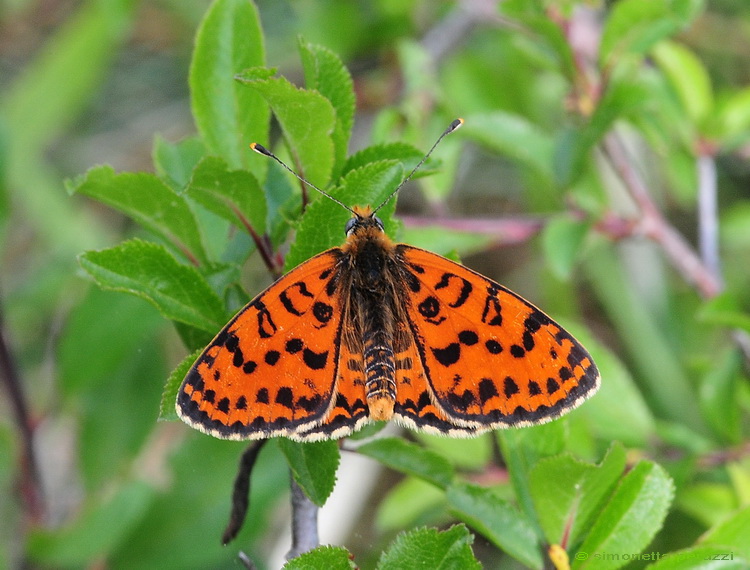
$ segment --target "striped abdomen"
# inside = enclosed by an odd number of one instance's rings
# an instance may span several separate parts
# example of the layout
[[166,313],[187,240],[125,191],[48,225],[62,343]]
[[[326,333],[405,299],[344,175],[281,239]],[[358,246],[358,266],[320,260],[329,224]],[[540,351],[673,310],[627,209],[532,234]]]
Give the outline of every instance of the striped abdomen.
[[365,386],[366,397],[371,419],[376,420],[388,420],[392,417],[396,394],[395,367],[394,351],[391,344],[382,330],[377,330],[365,335],[364,342]]

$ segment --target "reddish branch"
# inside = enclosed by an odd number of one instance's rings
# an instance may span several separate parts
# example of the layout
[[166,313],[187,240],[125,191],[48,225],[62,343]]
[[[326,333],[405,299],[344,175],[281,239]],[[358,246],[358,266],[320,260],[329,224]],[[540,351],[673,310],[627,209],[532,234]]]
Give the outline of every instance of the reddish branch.
[[23,500],[25,512],[30,522],[39,521],[43,515],[43,495],[35,453],[34,444],[34,433],[21,383],[21,379],[5,335],[2,311],[0,307],[0,377],[4,383],[9,402],[15,416],[15,422],[21,437],[21,456],[19,480],[20,494]]
[[621,142],[616,135],[611,133],[604,139],[602,150],[640,210],[641,216],[634,228],[637,232],[650,238],[660,245],[667,258],[688,283],[692,284],[704,298],[708,299],[717,295],[721,290],[722,286],[715,274],[706,266],[683,236],[666,220],[652,199],[646,185],[632,164]]

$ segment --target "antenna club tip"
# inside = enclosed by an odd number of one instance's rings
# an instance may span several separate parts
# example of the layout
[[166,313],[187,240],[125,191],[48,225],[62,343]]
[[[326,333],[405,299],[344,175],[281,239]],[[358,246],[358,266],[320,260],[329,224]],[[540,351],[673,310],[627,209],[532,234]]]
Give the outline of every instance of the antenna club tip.
[[261,145],[261,144],[254,142],[249,145],[250,149],[260,154],[268,156],[272,156],[271,152]]
[[455,118],[450,125],[447,130],[447,133],[451,133],[459,128],[464,125],[465,121],[463,118]]

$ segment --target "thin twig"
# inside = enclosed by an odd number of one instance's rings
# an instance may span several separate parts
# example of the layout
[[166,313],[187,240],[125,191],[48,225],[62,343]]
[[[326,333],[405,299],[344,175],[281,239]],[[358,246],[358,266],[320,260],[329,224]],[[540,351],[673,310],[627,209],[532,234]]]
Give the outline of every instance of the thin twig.
[[242,225],[246,230],[255,244],[261,258],[269,271],[275,279],[281,276],[281,267],[275,262],[273,249],[270,240],[266,234],[261,235],[257,233],[252,224],[236,206],[230,204],[231,209]]
[[513,244],[522,243],[539,233],[546,223],[542,217],[509,217],[496,219],[476,218],[459,218],[423,217],[402,215],[398,218],[408,227],[419,228],[433,226],[450,229],[454,231],[462,231],[482,234],[490,236],[502,244]]
[[721,283],[703,262],[685,239],[663,216],[651,197],[646,185],[632,164],[620,140],[614,133],[610,133],[603,141],[602,148],[614,170],[623,182],[627,190],[639,208],[641,216],[639,228],[643,234],[658,243],[671,263],[689,284],[694,285],[703,298],[709,299],[717,295],[721,290]]
[[719,230],[718,215],[718,197],[716,163],[713,154],[705,153],[699,153],[697,160],[698,186],[698,238],[700,254],[704,264],[720,284],[722,280],[720,263],[718,234]]
[[291,481],[292,527],[292,546],[286,557],[288,561],[319,546],[318,525],[318,507],[308,498],[292,476]]
[[39,521],[43,518],[44,510],[43,492],[40,481],[38,465],[35,454],[34,433],[23,392],[20,376],[5,335],[2,306],[0,304],[0,375],[5,383],[9,401],[14,414],[16,423],[21,439],[21,460],[19,480],[19,484],[24,502],[26,514],[31,521]]

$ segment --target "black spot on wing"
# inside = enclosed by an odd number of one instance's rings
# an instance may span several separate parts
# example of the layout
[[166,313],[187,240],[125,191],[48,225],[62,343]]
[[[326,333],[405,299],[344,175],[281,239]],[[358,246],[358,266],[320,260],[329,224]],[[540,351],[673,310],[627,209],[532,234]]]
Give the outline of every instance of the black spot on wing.
[[518,386],[514,379],[508,376],[504,379],[503,386],[503,391],[506,397],[506,398],[510,398],[516,394],[520,391]]
[[485,346],[491,354],[498,354],[502,352],[503,348],[501,344],[497,341],[493,339],[490,339],[485,342]]
[[303,346],[303,341],[298,338],[294,338],[287,341],[285,345],[285,350],[290,354],[294,354],[302,350]]
[[437,290],[448,287],[450,284],[451,280],[457,279],[461,281],[461,288],[455,301],[448,304],[453,308],[457,308],[463,305],[466,301],[471,293],[473,287],[470,282],[454,274],[445,272],[441,277],[441,280],[435,285],[435,289]]
[[438,316],[440,309],[438,300],[433,296],[428,296],[419,304],[417,308],[419,312],[424,318],[428,319],[433,319]]
[[229,412],[230,404],[230,400],[226,397],[224,397],[217,403],[216,408],[220,411],[226,414]]
[[318,301],[313,304],[313,314],[316,319],[322,324],[328,323],[331,319],[333,315],[333,308],[331,305]]
[[279,299],[286,310],[291,314],[295,316],[301,316],[302,312],[295,306],[290,294],[291,291],[295,290],[300,295],[307,298],[312,298],[313,294],[308,290],[306,284],[302,280],[291,285],[284,291],[280,294]]
[[324,351],[320,353],[317,353],[307,348],[304,348],[303,353],[303,361],[310,369],[317,370],[323,369],[326,365],[329,352],[328,351]]
[[446,367],[453,365],[460,359],[460,345],[457,343],[452,343],[443,348],[430,348],[437,361],[441,364]]
[[481,319],[482,322],[489,326],[502,326],[503,318],[501,313],[502,307],[499,300],[491,294],[486,297]]
[[510,351],[512,356],[516,358],[522,358],[526,355],[526,350],[522,347],[518,345],[515,344],[511,346]]
[[466,330],[460,332],[458,336],[459,342],[462,344],[469,346],[476,344],[478,341],[478,336],[474,331]]
[[479,384],[479,395],[481,403],[484,404],[490,399],[499,395],[496,388],[495,383],[491,379],[487,378],[483,378]]
[[469,390],[465,390],[461,395],[452,392],[448,393],[448,402],[455,408],[459,410],[465,411],[468,407],[475,403],[476,399],[474,393]]
[[233,356],[232,365],[238,368],[243,366],[245,362],[243,352],[238,346],[234,351]]
[[275,400],[275,403],[279,404],[290,409],[294,409],[293,390],[289,387],[279,387]]

